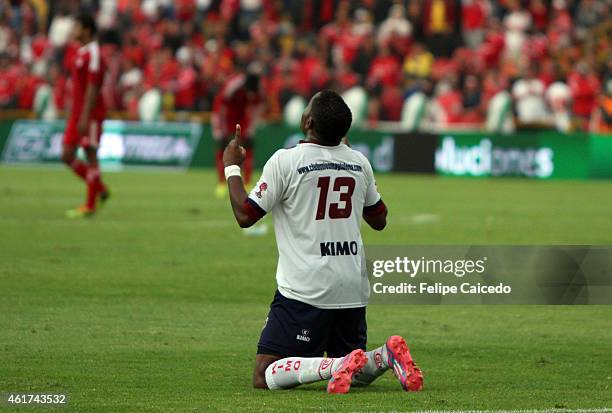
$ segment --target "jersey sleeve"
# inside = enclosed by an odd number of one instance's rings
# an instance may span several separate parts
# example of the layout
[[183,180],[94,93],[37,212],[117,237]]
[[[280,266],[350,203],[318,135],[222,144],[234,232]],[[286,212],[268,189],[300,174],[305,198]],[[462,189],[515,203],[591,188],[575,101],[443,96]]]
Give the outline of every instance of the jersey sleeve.
[[249,194],[247,201],[250,205],[251,213],[256,214],[260,217],[271,211],[282,199],[285,189],[285,184],[284,177],[279,157],[281,151],[276,152],[265,164],[261,177]]
[[376,216],[385,213],[387,209],[377,189],[376,183],[371,165],[366,158],[364,166],[365,166],[364,170],[366,177],[366,182],[367,186],[363,211],[363,215],[370,216]]
[[364,170],[366,181],[367,188],[366,189],[366,193],[364,207],[367,208],[375,204],[381,200],[381,196],[377,190],[376,183],[371,165],[367,159],[364,165]]

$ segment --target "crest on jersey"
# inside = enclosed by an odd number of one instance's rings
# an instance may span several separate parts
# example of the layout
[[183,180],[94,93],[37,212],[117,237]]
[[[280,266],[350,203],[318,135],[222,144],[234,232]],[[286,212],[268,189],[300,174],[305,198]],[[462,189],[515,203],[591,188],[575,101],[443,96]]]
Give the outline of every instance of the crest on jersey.
[[266,191],[268,187],[267,183],[263,182],[259,185],[259,190],[255,192],[255,195],[259,198],[261,199],[264,191]]

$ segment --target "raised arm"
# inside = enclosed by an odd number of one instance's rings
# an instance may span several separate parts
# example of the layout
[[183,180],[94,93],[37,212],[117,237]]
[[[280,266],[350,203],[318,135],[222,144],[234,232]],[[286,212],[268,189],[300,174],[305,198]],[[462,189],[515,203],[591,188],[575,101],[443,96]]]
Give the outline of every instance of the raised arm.
[[240,138],[241,128],[237,123],[234,139],[232,139],[224,151],[223,158],[225,169],[225,173],[228,186],[231,206],[236,220],[240,227],[245,228],[249,227],[258,221],[261,217],[249,201],[240,172],[240,166],[244,160],[246,151],[238,142]]

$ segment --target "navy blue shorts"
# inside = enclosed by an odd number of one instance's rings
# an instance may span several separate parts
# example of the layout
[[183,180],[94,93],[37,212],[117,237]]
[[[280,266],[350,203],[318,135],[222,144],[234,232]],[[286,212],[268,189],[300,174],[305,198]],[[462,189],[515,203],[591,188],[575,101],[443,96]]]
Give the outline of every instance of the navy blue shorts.
[[366,315],[365,307],[345,309],[321,309],[305,303],[284,297],[277,290],[258,344],[257,354],[267,354],[285,357],[293,356],[300,357],[321,357],[326,353],[328,357],[341,357],[356,349],[366,349],[367,334]]

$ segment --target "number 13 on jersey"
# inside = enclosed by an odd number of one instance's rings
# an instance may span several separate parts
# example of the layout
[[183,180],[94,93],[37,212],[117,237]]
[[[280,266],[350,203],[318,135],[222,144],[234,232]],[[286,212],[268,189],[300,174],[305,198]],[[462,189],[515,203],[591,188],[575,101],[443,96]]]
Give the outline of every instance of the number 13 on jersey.
[[[329,219],[336,219],[349,218],[352,212],[352,197],[355,187],[355,179],[351,177],[336,177],[333,181],[332,191],[340,193],[339,201],[345,203],[342,208],[339,203],[329,203]],[[320,220],[325,219],[327,210],[327,199],[330,186],[331,176],[323,176],[318,179],[317,186],[319,189],[319,198],[316,215],[316,220]]]

